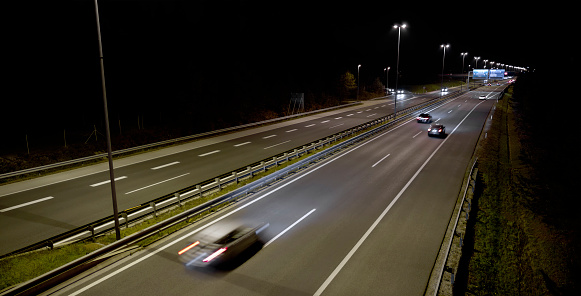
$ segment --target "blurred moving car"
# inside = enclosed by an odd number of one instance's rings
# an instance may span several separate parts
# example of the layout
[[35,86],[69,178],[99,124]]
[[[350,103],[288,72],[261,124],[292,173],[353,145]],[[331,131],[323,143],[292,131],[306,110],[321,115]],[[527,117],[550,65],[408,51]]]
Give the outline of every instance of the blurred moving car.
[[445,136],[445,126],[441,124],[432,124],[428,130],[428,136],[437,136],[441,137]]
[[421,113],[416,119],[419,124],[421,122],[426,123],[430,123],[432,120],[432,116],[430,114],[426,113]]
[[448,92],[448,88],[447,87],[443,87],[441,90],[441,92]]
[[203,232],[193,237],[190,244],[178,252],[180,260],[188,267],[195,267],[218,266],[230,262],[242,253],[253,246],[260,241],[259,234],[270,225],[266,223],[264,223],[254,227],[242,226],[233,228],[227,226],[216,229],[210,232]]
[[479,100],[485,100],[486,99],[486,95],[480,95],[479,98]]

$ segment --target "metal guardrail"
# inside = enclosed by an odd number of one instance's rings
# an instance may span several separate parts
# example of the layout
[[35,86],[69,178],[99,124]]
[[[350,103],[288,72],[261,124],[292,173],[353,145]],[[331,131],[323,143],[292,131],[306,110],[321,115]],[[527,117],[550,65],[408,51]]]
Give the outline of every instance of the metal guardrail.
[[[139,146],[120,150],[113,151],[111,155],[116,156],[136,151],[167,145],[199,138],[223,133],[272,123],[309,115],[338,109],[360,104],[360,101],[353,103],[311,111],[303,113],[281,117],[273,119],[236,126],[208,132],[201,133],[197,134],[158,142]],[[6,173],[0,174],[0,179],[8,178],[31,173],[58,168],[93,160],[102,159],[107,157],[107,153],[102,153],[89,156],[61,162],[37,167]]]
[[[313,163],[326,158],[343,149],[378,133],[383,130],[409,118],[411,114],[420,109],[425,109],[441,104],[462,94],[458,92],[447,96],[432,100],[419,105],[410,107],[400,111],[398,118],[389,115],[344,131],[294,150],[292,155],[285,153],[279,157],[274,156],[268,165],[264,160],[257,166],[249,166],[241,172],[235,171],[231,175],[224,178],[216,178],[213,182],[203,186],[198,184],[176,192],[173,197],[168,195],[152,201],[153,205],[142,205],[124,212],[140,213],[148,207],[155,207],[176,199],[178,204],[182,201],[183,196],[192,196],[222,185],[226,182],[225,179],[230,178],[229,182],[233,182],[244,175],[249,175],[259,171],[264,171],[271,166],[276,166],[278,162],[286,161],[312,150],[341,140],[345,137],[352,136],[358,131],[374,126],[375,128],[330,147],[289,166],[207,202],[163,221],[99,249],[85,256],[56,269],[6,291],[3,295],[16,295],[36,288],[46,282],[74,268],[82,265],[113,251],[117,250],[150,236],[185,220],[226,203],[236,202],[240,199],[256,192],[275,181],[282,179],[307,167]],[[101,227],[108,224],[113,224],[111,216],[88,225],[93,231],[88,231],[86,225],[51,239],[62,239],[61,244],[71,240],[82,232],[86,235],[95,235],[95,224],[104,223]],[[126,223],[129,216],[119,219],[120,224]],[[140,217],[151,214],[151,212],[142,213]],[[169,203],[162,206],[169,207]]]
[[[458,209],[453,227],[446,248],[442,266],[438,270],[437,283],[435,288],[433,291],[434,296],[438,295],[440,292],[440,287],[443,281],[444,270],[447,270],[451,275],[449,283],[450,283],[450,291],[454,283],[454,276],[457,270],[457,265],[455,268],[449,267],[447,263],[450,253],[453,241],[454,241],[454,236],[457,235],[457,228],[462,212],[465,212],[466,220],[468,219],[471,208],[471,203],[469,200],[466,208],[464,207],[469,187],[471,189],[471,193],[474,193],[476,184],[476,176],[473,176],[474,169],[477,163],[478,159],[477,157],[473,163],[470,170],[468,177],[469,178],[464,191],[463,196]],[[462,248],[463,240],[462,235],[459,238],[459,244]]]
[[[304,154],[321,148],[351,136],[361,131],[380,124],[389,123],[386,127],[398,122],[406,116],[420,109],[428,108],[452,98],[459,96],[462,92],[457,91],[446,96],[436,98],[424,103],[406,108],[398,112],[398,118],[394,119],[392,114],[368,122],[307,144],[295,148],[286,152],[240,168],[228,173],[182,189],[125,210],[119,213],[119,224],[122,225],[151,214],[189,199],[201,196],[210,191],[219,190],[224,186],[230,183],[237,183],[242,179],[246,179],[280,164],[299,157]],[[51,248],[69,243],[75,240],[83,239],[91,236],[109,231],[113,228],[114,222],[112,215],[71,230],[1,256],[1,258],[46,247]]]

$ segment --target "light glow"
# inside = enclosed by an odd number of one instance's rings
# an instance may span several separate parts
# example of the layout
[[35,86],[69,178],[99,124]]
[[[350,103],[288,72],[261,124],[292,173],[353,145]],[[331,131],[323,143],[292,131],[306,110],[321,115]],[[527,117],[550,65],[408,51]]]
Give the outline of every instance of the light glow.
[[203,260],[203,262],[208,262],[214,259],[218,256],[226,251],[228,249],[225,247],[223,248],[221,248]]
[[197,241],[189,245],[185,248],[179,251],[178,254],[179,255],[181,255],[191,249],[199,244],[199,241]]

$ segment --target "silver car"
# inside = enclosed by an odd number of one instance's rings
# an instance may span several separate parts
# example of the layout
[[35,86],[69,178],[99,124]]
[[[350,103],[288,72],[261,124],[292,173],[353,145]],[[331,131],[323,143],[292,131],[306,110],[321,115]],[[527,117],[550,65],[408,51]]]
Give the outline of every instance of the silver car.
[[259,234],[270,225],[264,223],[254,227],[242,226],[234,228],[230,227],[223,227],[214,229],[210,232],[203,232],[193,237],[190,244],[178,252],[180,260],[188,267],[195,267],[218,266],[227,263],[260,241]]

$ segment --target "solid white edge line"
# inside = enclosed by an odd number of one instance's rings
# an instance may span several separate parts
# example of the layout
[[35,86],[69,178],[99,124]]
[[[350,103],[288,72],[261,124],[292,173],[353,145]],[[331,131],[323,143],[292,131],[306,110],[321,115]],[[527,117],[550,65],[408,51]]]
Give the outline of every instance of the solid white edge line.
[[53,196],[49,196],[47,197],[36,200],[28,202],[14,206],[6,208],[0,210],[0,212],[5,212],[19,208],[37,203],[55,198]]
[[[344,153],[339,155],[324,162],[320,166],[316,166],[293,179],[290,179],[287,183],[283,183],[278,187],[272,189],[272,191],[266,192],[261,196],[259,196],[245,204],[218,218],[178,238],[164,246],[160,246],[160,248],[153,250],[145,255],[117,269],[112,271],[105,276],[78,290],[70,294],[71,296],[75,296],[93,287],[143,261],[170,247],[175,244],[210,226],[251,205],[276,192],[309,175],[314,172],[364,146],[412,121],[410,120],[399,125],[349,150]],[[435,110],[437,107],[431,110]]]
[[145,189],[146,189],[150,187],[164,183],[187,175],[191,173],[186,173],[175,177],[174,177],[149,185],[146,186],[141,188],[136,189],[132,191],[127,192],[125,193],[126,195],[129,194]]
[[317,209],[313,209],[307,213],[298,220],[289,226],[280,233],[266,243],[264,244],[263,248],[265,248],[277,239],[288,231],[304,219],[316,210]]
[[[107,184],[111,182],[112,181],[109,180],[105,181],[97,183],[90,185],[92,187],[96,187],[102,185]],[[121,180],[127,178],[127,176],[123,176],[113,179],[116,181]]]
[[470,111],[460,122],[449,135],[440,144],[430,155],[418,170],[414,174],[412,177],[399,192],[393,200],[389,204],[350,251],[328,277],[319,288],[313,295],[316,296],[321,295],[326,288],[346,264],[375,228],[392,207],[398,200],[403,194],[427,164],[437,152],[449,138],[449,137],[464,121],[473,111],[481,102],[474,106]]
[[166,164],[151,168],[151,170],[156,170],[167,167],[173,165],[181,163],[178,161],[174,161],[176,162],[173,162]]
[[389,154],[386,155],[386,156],[382,158],[374,164],[373,163],[372,168],[374,167],[385,159],[391,155]]

